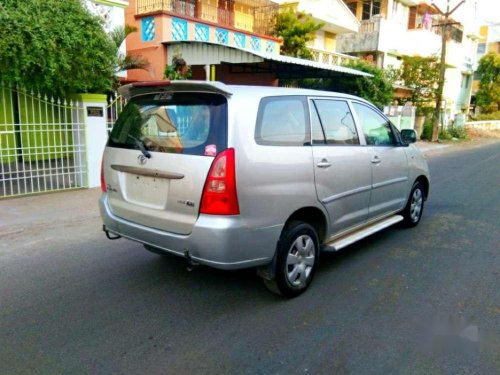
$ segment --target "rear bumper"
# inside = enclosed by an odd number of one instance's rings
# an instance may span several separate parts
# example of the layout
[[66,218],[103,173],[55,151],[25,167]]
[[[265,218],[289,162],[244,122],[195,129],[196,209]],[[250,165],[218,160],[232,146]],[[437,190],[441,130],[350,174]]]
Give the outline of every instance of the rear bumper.
[[138,242],[156,247],[179,256],[185,257],[186,250],[193,261],[216,268],[229,270],[253,267],[268,264],[272,260],[283,225],[259,228],[248,228],[240,216],[222,216],[200,215],[190,235],[179,235],[134,223],[116,216],[111,212],[108,202],[107,194],[102,194],[99,203],[102,220],[107,231]]

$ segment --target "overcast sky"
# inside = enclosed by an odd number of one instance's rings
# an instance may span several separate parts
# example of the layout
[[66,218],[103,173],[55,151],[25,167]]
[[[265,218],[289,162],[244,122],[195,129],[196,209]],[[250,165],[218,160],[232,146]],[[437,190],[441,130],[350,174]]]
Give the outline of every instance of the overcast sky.
[[477,4],[478,18],[482,20],[486,21],[490,23],[500,24],[500,0],[476,0]]

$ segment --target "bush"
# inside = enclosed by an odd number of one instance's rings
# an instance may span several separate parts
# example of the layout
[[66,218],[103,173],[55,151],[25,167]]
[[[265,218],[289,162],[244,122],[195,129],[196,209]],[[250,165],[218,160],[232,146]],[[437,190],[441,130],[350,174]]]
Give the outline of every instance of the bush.
[[496,112],[480,114],[473,119],[476,121],[481,121],[496,120],[500,120],[500,111],[496,111]]
[[467,134],[465,126],[451,126],[449,127],[441,130],[439,134],[439,139],[444,140],[451,140],[452,138],[461,139],[465,139],[467,138]]
[[433,114],[435,109],[433,108],[435,107],[425,106],[419,106],[418,108],[417,106],[416,115],[418,116],[422,116],[431,117]]
[[448,129],[447,129],[450,136],[455,138],[462,139],[466,139],[467,137],[466,129],[465,126],[453,126]]
[[431,119],[426,119],[424,123],[423,130],[421,135],[421,139],[424,140],[428,140],[430,141],[432,137],[433,124]]

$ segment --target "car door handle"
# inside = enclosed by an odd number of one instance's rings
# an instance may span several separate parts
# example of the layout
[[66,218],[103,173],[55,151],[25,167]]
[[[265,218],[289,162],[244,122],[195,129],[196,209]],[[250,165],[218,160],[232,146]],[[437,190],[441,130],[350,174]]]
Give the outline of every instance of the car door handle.
[[327,168],[331,166],[331,163],[326,159],[322,159],[317,165],[318,168]]
[[379,157],[378,156],[374,156],[372,160],[371,159],[371,163],[376,164],[382,163],[381,162],[381,161]]

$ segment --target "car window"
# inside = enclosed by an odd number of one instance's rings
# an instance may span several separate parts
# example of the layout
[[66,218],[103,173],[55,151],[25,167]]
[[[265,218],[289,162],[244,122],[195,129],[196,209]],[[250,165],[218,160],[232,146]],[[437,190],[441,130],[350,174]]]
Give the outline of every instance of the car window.
[[282,145],[286,146],[303,145],[308,141],[309,134],[306,117],[306,110],[305,99],[301,97],[268,97],[262,99],[259,108],[255,135],[255,139],[258,144],[271,145]]
[[352,115],[347,102],[340,100],[317,99],[313,101],[317,110],[322,127],[328,144],[346,145],[355,145],[359,144],[359,139]]
[[353,106],[356,113],[357,117],[361,124],[367,145],[383,146],[394,145],[394,136],[389,121],[372,109],[362,104],[354,102]]
[[311,112],[310,110],[311,116],[312,138],[312,143],[315,144],[326,144],[325,135],[318,115],[316,106],[315,106],[314,102],[311,102]]
[[147,150],[159,152],[212,156],[219,150],[225,149],[227,141],[227,106],[225,98],[216,95],[206,94],[191,95],[179,93],[167,98],[155,94],[134,98],[127,104],[117,120],[110,135],[108,145],[114,147],[135,149],[139,147],[138,142],[143,144]]

